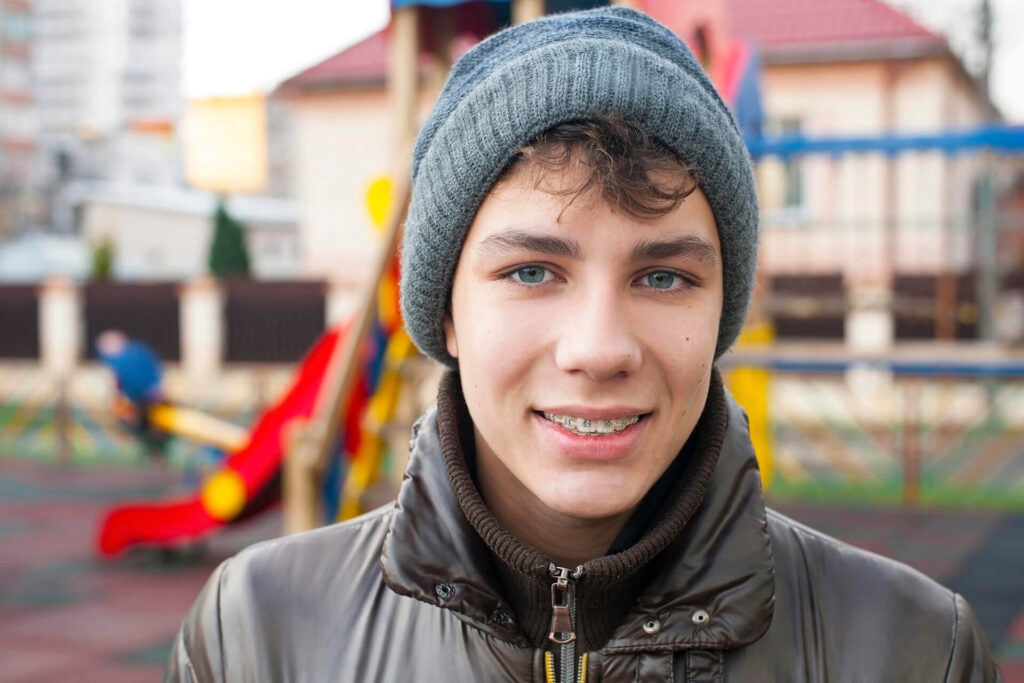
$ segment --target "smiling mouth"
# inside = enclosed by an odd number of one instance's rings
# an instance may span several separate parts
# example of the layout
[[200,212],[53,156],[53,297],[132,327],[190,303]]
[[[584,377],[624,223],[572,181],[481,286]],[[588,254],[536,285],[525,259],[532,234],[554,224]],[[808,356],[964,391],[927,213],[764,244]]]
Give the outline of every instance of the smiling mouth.
[[560,426],[569,432],[580,435],[598,437],[621,433],[641,420],[645,415],[636,415],[605,419],[589,419],[546,412],[542,412],[541,415],[546,419]]

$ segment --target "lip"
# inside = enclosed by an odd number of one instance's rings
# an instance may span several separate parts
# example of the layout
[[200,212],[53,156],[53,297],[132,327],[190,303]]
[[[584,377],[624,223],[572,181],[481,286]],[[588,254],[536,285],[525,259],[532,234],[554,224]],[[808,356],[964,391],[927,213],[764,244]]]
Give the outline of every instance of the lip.
[[[650,415],[644,411],[624,412],[608,412],[598,413],[584,409],[583,414],[568,412],[573,408],[564,407],[544,409],[548,412],[571,415],[588,419],[606,419],[641,414],[641,420],[618,433],[602,436],[581,435],[569,431],[535,412],[534,417],[541,431],[542,437],[554,446],[556,450],[568,458],[577,460],[600,461],[610,461],[622,458],[634,450],[646,430]],[[565,409],[565,413],[558,412]]]
[[569,416],[592,420],[594,421],[639,415],[643,416],[650,412],[649,409],[625,406],[610,406],[598,408],[578,405],[557,405],[555,406],[546,406],[542,408],[536,408],[535,412],[542,413],[546,412],[564,416]]

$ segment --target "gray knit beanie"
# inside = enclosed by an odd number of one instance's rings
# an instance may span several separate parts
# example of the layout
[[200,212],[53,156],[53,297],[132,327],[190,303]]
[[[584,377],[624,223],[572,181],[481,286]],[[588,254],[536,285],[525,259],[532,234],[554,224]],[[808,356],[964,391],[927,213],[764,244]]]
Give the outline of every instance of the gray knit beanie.
[[447,353],[442,325],[462,244],[480,204],[518,150],[544,131],[563,122],[584,119],[589,110],[616,113],[637,123],[693,167],[715,218],[722,250],[724,296],[716,359],[734,342],[744,322],[754,283],[758,234],[758,205],[750,161],[743,140],[727,108],[687,46],[667,28],[638,11],[617,7],[554,15],[507,29],[477,44],[454,65],[437,103],[417,138],[413,159],[413,186],[402,251],[401,308],[410,337],[425,354],[454,368],[458,362]]

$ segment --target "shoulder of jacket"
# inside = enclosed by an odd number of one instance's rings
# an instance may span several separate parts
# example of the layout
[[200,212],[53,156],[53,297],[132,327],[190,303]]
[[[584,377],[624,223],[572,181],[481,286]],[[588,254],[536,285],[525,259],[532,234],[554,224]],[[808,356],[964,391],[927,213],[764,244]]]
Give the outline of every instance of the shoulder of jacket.
[[184,623],[174,651],[171,668],[183,679],[190,666],[195,668],[198,680],[269,680],[262,667],[273,667],[290,653],[311,652],[323,646],[318,634],[322,631],[340,639],[341,626],[326,630],[314,628],[310,625],[331,624],[338,614],[352,615],[352,623],[361,623],[358,614],[379,603],[373,597],[384,589],[379,568],[379,551],[392,512],[391,505],[346,522],[255,544],[221,563],[208,581]]
[[[913,672],[920,680],[995,681],[999,678],[983,631],[964,598],[911,567],[863,549],[856,548],[768,508],[767,519],[776,572],[776,615],[805,622],[804,628],[817,629],[823,625],[842,626],[837,653],[862,653],[863,648],[850,647],[851,643],[867,644],[881,670]],[[841,654],[835,660],[853,666],[862,664],[844,661]],[[898,641],[891,641],[892,634],[900,634]],[[893,680],[910,680],[894,674]]]
[[854,615],[871,613],[871,618],[877,619],[886,614],[901,614],[905,617],[911,613],[919,618],[930,618],[935,625],[952,626],[958,618],[956,596],[953,592],[917,570],[903,563],[851,545],[789,518],[774,510],[767,509],[768,528],[776,564],[776,574],[779,579],[789,578],[814,588],[827,601],[844,601]]
[[240,580],[276,583],[278,579],[296,586],[301,585],[301,577],[308,575],[311,579],[321,577],[321,568],[332,567],[339,573],[351,577],[357,574],[377,571],[377,559],[393,510],[393,503],[353,519],[319,528],[253,544],[226,561],[220,569],[221,583]]

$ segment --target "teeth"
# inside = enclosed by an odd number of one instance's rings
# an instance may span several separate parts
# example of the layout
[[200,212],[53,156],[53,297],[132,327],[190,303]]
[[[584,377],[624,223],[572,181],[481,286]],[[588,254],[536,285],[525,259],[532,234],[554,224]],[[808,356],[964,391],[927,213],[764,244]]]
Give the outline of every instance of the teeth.
[[577,434],[597,436],[618,433],[639,421],[639,415],[609,419],[593,420],[577,417],[557,415],[549,412],[542,413],[545,418],[560,425],[564,428]]

